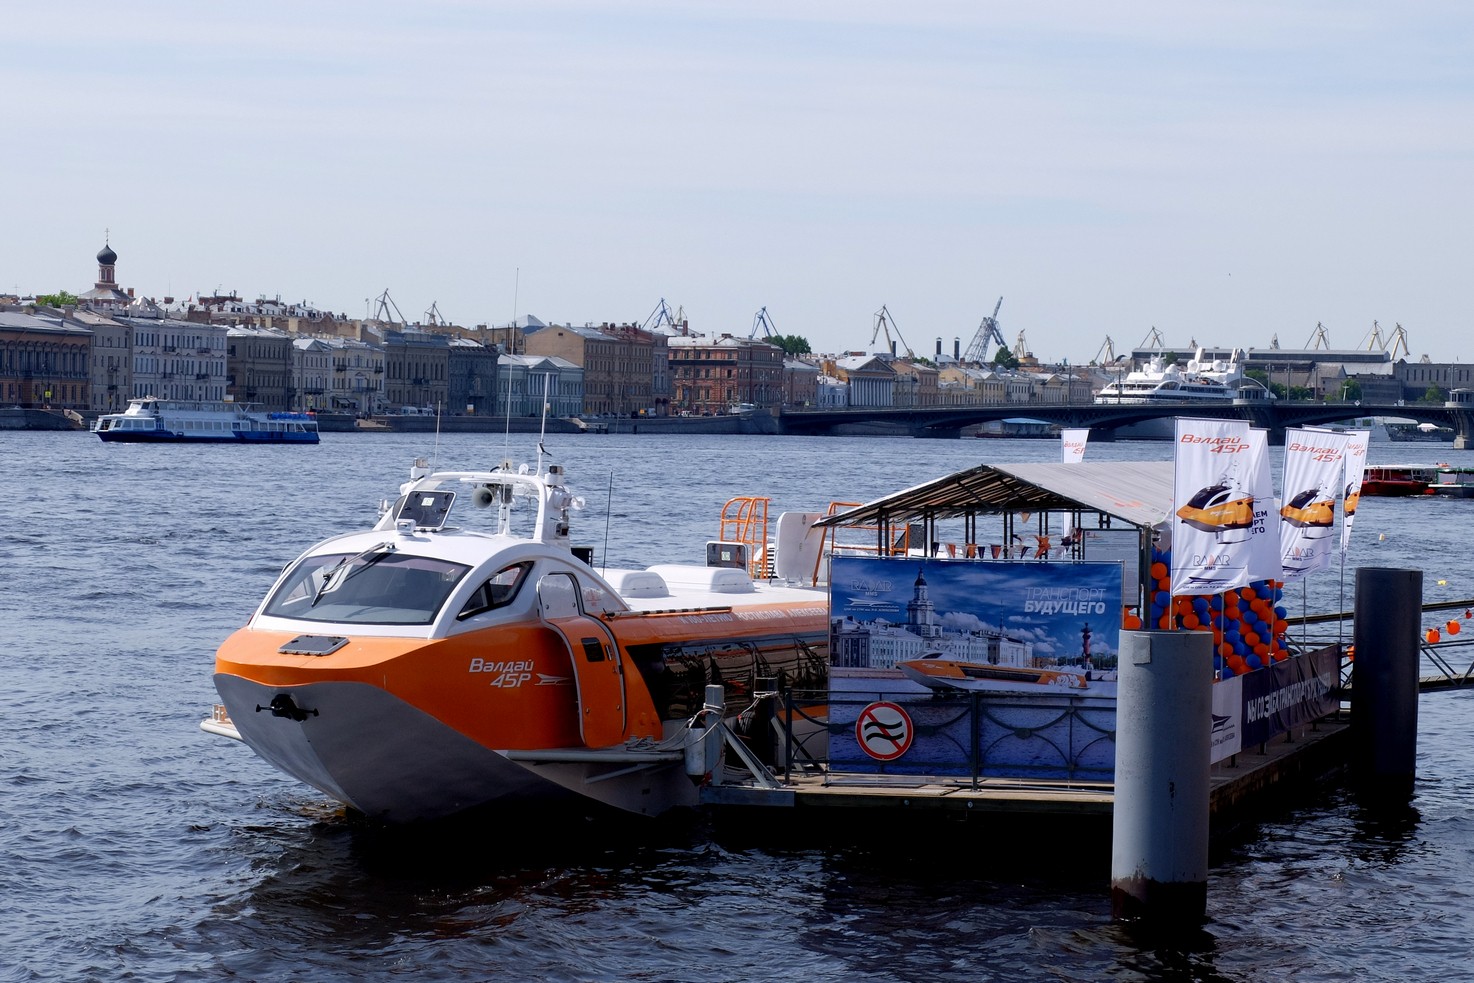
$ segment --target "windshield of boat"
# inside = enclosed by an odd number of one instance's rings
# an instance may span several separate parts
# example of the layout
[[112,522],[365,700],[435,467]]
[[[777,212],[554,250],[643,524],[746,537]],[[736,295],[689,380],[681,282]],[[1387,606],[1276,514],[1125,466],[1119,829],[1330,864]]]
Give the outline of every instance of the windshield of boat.
[[469,570],[467,566],[429,557],[414,556],[394,551],[391,543],[356,554],[329,554],[306,557],[291,570],[268,601],[263,615],[320,622],[392,625],[430,624],[446,599]]

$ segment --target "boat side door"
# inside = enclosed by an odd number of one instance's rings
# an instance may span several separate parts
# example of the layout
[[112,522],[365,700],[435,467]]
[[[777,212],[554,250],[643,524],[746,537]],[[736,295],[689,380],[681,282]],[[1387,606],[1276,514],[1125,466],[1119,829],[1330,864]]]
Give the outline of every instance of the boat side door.
[[584,613],[578,582],[571,573],[555,572],[546,575],[538,582],[537,592],[541,618],[545,625],[562,637],[569,650],[576,690],[581,735],[587,747],[606,747],[624,742],[627,723],[627,707],[624,672],[617,644],[605,623]]

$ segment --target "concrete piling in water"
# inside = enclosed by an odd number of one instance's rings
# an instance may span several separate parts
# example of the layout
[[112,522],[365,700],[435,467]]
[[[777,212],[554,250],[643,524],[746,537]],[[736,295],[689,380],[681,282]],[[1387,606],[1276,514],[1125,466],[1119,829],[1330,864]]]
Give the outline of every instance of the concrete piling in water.
[[1112,914],[1114,918],[1139,920],[1160,925],[1200,925],[1206,913],[1209,815],[1209,781],[1212,691],[1212,637],[1206,633],[1122,631],[1119,662],[1111,873]]
[[1422,570],[1378,568],[1359,568],[1356,574],[1351,695],[1353,775],[1363,790],[1402,796],[1411,795],[1415,776],[1422,599]]

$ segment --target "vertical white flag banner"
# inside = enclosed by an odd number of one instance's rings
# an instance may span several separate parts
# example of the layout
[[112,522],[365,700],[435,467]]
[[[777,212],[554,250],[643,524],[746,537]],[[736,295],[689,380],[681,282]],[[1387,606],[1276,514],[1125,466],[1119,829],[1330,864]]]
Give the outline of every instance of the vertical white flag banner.
[[1370,431],[1364,430],[1346,431],[1348,439],[1345,452],[1345,485],[1343,495],[1343,513],[1340,549],[1343,556],[1348,553],[1353,522],[1357,508],[1365,470]]
[[1080,463],[1083,459],[1090,431],[1086,429],[1061,429],[1062,463]]
[[1288,581],[1329,566],[1332,547],[1334,543],[1335,504],[1342,487],[1345,451],[1349,439],[1346,433],[1304,429],[1286,429],[1281,504],[1281,549],[1282,579]]
[[1251,528],[1248,573],[1248,581],[1279,580],[1281,567],[1280,546],[1280,517],[1275,501],[1272,468],[1268,447],[1268,436],[1265,430],[1251,429],[1250,434],[1250,448],[1246,471],[1245,486],[1253,496],[1253,524]]
[[1174,458],[1174,509],[1172,533],[1171,591],[1173,595],[1213,594],[1249,584],[1249,551],[1256,503],[1248,482],[1252,459],[1250,426],[1244,421],[1177,419]]

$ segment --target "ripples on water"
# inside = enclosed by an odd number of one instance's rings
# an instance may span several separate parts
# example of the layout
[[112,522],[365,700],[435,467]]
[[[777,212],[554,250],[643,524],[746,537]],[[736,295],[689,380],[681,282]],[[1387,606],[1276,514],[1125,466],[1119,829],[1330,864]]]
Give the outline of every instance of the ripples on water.
[[[1367,979],[1462,978],[1473,928],[1474,826],[1465,808],[1474,693],[1431,694],[1420,702],[1419,787],[1410,809],[1389,816],[1364,810],[1348,792],[1326,789],[1217,845],[1209,891],[1210,923],[1193,939],[1143,940],[1109,921],[1108,854],[1091,848],[1082,867],[1041,871],[999,862],[1035,851],[1076,850],[1067,837],[1003,834],[980,825],[909,828],[863,839],[713,829],[692,816],[646,825],[604,822],[445,825],[430,837],[358,823],[232,743],[200,734],[196,724],[214,698],[210,677],[213,648],[248,615],[283,564],[314,540],[367,523],[431,438],[328,434],[318,448],[162,448],[105,446],[87,435],[0,434],[10,466],[0,480],[0,600],[5,647],[0,682],[0,980],[438,979],[659,980],[800,979],[827,980]],[[775,510],[823,508],[831,499],[866,500],[987,459],[1055,460],[1054,442],[609,436],[547,441],[589,503],[575,536],[616,566],[698,558],[728,496],[771,493]],[[1345,591],[1357,565],[1426,566],[1427,599],[1474,597],[1474,561],[1457,548],[1474,534],[1474,501],[1364,501]],[[483,465],[503,458],[503,438],[447,437],[440,444],[441,465]],[[1092,446],[1091,460],[1165,458],[1168,445]],[[1448,449],[1373,444],[1373,461],[1434,460]],[[1341,603],[1339,575],[1317,576],[1305,604],[1322,611]]]

